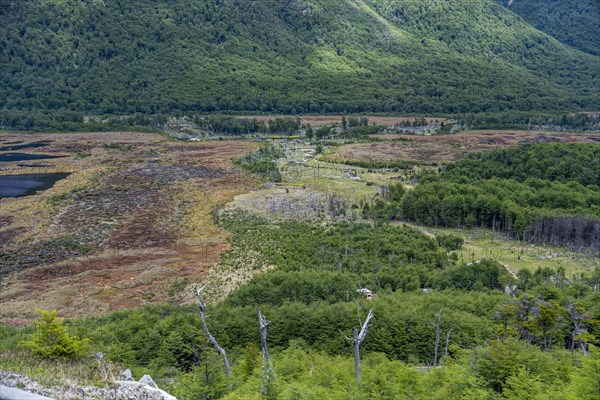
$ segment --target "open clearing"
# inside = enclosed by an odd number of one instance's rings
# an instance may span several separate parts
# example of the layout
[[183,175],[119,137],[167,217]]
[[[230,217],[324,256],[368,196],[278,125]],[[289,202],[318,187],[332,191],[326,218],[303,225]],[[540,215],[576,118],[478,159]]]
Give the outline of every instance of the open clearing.
[[221,252],[227,249],[227,234],[213,223],[213,210],[224,205],[236,196],[257,187],[258,182],[240,171],[230,160],[258,148],[258,144],[240,141],[176,142],[154,134],[114,132],[104,133],[35,135],[2,134],[0,146],[45,142],[44,146],[26,148],[27,153],[60,155],[65,157],[23,162],[0,163],[0,176],[21,173],[70,172],[69,176],[45,191],[32,196],[0,200],[0,316],[4,322],[18,323],[17,318],[33,316],[35,308],[60,309],[63,316],[96,315],[123,308],[158,302],[182,302],[184,287],[205,278],[209,267],[219,262]]
[[373,135],[383,142],[363,143],[342,145],[326,156],[326,160],[332,162],[358,161],[371,162],[388,162],[405,160],[436,164],[456,161],[471,153],[515,146],[519,144],[532,143],[549,143],[553,142],[562,143],[600,143],[600,133],[567,133],[536,131],[513,131],[492,130],[488,131],[466,131],[459,134],[440,136],[433,136],[390,134]]
[[[267,122],[276,118],[296,118],[300,119],[302,125],[319,126],[324,125],[341,124],[342,119],[342,115],[335,115],[325,116],[321,115],[317,116],[306,116],[284,115],[277,116],[244,116],[239,118],[254,119]],[[373,124],[381,126],[393,126],[401,124],[404,122],[412,122],[417,118],[413,117],[396,117],[363,115],[365,116],[352,116],[346,117],[364,118],[364,117],[368,118],[370,124]],[[442,118],[425,118],[428,123],[445,121],[448,119]]]
[[588,273],[600,264],[600,259],[584,252],[577,253],[564,248],[542,245],[535,245],[515,240],[509,239],[502,233],[495,233],[489,229],[476,228],[468,229],[452,229],[420,226],[402,222],[396,224],[405,224],[415,228],[429,236],[444,234],[452,234],[461,236],[465,241],[463,247],[456,252],[459,263],[466,263],[486,258],[495,260],[502,264],[514,274],[523,268],[533,273],[540,268],[563,268],[567,278],[572,278],[584,272]]

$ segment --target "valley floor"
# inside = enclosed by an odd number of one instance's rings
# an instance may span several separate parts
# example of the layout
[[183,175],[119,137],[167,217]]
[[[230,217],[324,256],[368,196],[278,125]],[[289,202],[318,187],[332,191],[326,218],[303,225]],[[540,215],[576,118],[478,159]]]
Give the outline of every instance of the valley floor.
[[0,163],[0,176],[57,172],[67,172],[69,177],[58,182],[51,188],[34,196],[0,199],[0,285],[0,319],[15,324],[26,323],[36,308],[57,309],[65,316],[97,315],[120,309],[161,302],[182,303],[181,291],[187,284],[202,279],[210,266],[218,263],[222,251],[228,248],[227,233],[213,223],[213,211],[238,195],[257,187],[257,182],[232,164],[231,160],[257,148],[255,143],[238,141],[218,141],[198,143],[176,142],[155,134],[117,132],[109,133],[31,135],[19,134],[2,134],[0,146],[26,146],[36,142],[42,146],[20,150],[32,154],[61,156],[53,159]]

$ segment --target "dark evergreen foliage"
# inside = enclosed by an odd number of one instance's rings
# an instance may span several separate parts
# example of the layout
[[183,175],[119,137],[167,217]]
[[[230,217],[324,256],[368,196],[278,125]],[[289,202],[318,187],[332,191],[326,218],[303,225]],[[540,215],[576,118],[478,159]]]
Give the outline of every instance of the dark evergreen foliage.
[[69,0],[58,2],[36,1],[2,1],[0,7],[0,127],[26,129],[64,122],[64,128],[74,127],[84,114],[152,115],[218,111],[287,113],[378,112],[449,113],[548,110],[599,109],[597,56],[580,53],[539,32],[493,0],[431,1],[425,5],[412,1],[365,1],[358,8],[353,1],[301,1],[289,3],[267,0],[252,2],[233,0],[223,2],[182,0],[163,2],[147,0],[128,2],[114,0],[96,1]]
[[406,219],[423,224],[450,227],[489,227],[515,237],[543,244],[563,245],[573,248],[597,251],[600,240],[598,229],[600,218],[600,145],[570,144],[530,144],[471,155],[465,159],[447,166],[439,176],[431,175],[422,176],[418,185],[401,199],[388,202],[377,201],[367,209],[369,216],[375,219]]
[[[600,55],[600,4],[595,0],[514,0],[509,9],[537,28],[549,34],[564,43],[591,54]],[[506,4],[508,0],[499,0]]]

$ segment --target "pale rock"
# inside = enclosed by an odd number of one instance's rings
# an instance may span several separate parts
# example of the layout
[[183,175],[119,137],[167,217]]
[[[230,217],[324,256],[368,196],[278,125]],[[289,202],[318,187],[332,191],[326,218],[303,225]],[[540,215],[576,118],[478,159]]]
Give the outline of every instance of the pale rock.
[[151,377],[149,376],[151,375],[144,375],[138,382],[149,386],[154,388],[158,388],[158,387]]
[[118,380],[123,381],[134,381],[132,373],[130,369],[128,368],[120,373],[118,379]]

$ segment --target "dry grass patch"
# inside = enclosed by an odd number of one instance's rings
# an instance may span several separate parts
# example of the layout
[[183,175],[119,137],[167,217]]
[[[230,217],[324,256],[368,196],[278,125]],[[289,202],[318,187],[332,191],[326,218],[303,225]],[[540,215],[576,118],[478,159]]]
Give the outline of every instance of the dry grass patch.
[[[311,116],[279,115],[277,116],[244,116],[239,118],[254,119],[267,122],[276,118],[296,118],[300,119],[302,125],[318,126],[335,124],[340,125],[342,120],[342,115]],[[405,122],[413,122],[416,117],[400,117],[382,116],[359,115],[355,116],[346,116],[346,118],[368,118],[370,124],[373,124],[383,126],[392,126],[401,124]],[[426,118],[428,124],[437,121],[447,121],[447,118],[430,118]]]
[[439,136],[402,135],[393,134],[373,135],[385,141],[381,142],[352,144],[340,146],[332,153],[326,156],[326,160],[334,162],[356,161],[373,162],[414,161],[428,163],[445,163],[460,160],[468,154],[500,148],[505,148],[527,143],[548,143],[552,142],[569,143],[600,143],[600,135],[593,133],[583,133],[579,134],[536,131],[468,131],[453,135]]
[[[183,282],[193,283],[203,279],[212,265],[220,262],[220,254],[228,248],[227,233],[214,224],[213,211],[230,201],[237,195],[258,187],[258,182],[242,173],[233,165],[232,160],[258,148],[256,143],[238,141],[176,142],[154,134],[115,132],[109,133],[33,135],[10,135],[2,140],[26,143],[43,140],[49,142],[46,147],[34,149],[42,153],[61,152],[68,157],[29,163],[29,169],[41,168],[41,162],[72,173],[48,190],[33,196],[5,199],[0,203],[0,236],[11,240],[0,244],[0,266],[2,291],[0,295],[0,318],[32,318],[35,308],[57,308],[63,316],[96,315],[123,308],[161,302],[182,302]],[[4,169],[14,173],[16,164]]]

